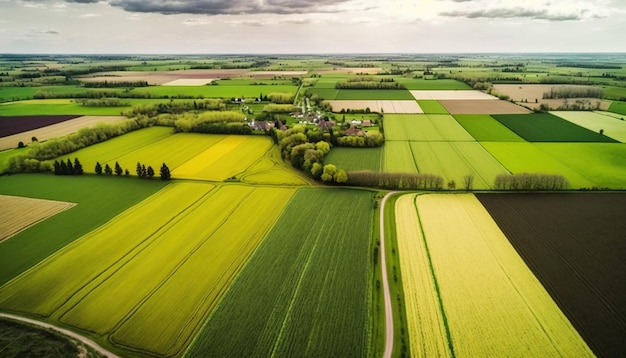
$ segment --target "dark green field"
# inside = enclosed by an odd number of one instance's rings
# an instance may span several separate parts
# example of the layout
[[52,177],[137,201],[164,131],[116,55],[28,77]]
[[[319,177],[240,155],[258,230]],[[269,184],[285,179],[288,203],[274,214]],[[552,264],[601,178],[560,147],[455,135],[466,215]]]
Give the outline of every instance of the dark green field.
[[412,96],[408,90],[339,90],[339,91],[335,99],[338,100],[414,100],[413,96]]
[[525,141],[512,131],[489,115],[478,115],[454,115],[454,117],[458,123],[478,141],[516,142]]
[[492,117],[529,142],[616,142],[615,140],[600,134],[591,131],[548,113],[536,113],[534,114],[492,115]]
[[165,186],[166,182],[158,180],[149,181],[123,177],[99,177],[88,175],[78,177],[56,176],[49,174],[21,174],[0,177],[0,194],[21,196],[78,203],[75,207],[53,216],[23,231],[0,244],[0,285],[5,283],[17,275],[88,232],[100,226],[127,208],[146,198]]
[[609,111],[620,114],[625,115],[626,115],[626,102],[619,102],[615,101],[617,102],[612,102],[609,108]]
[[347,171],[358,171],[363,170],[380,171],[382,158],[382,147],[372,148],[357,148],[337,147],[332,149],[324,160],[328,164],[335,164],[339,169],[343,169]]

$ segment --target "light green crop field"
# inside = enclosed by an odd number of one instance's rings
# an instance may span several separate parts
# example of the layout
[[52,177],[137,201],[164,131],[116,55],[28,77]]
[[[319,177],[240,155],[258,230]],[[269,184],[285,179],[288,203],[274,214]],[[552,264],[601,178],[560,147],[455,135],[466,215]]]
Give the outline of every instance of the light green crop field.
[[0,244],[0,285],[5,283],[88,232],[102,225],[124,210],[151,195],[165,186],[166,182],[160,180],[144,181],[133,178],[122,178],[87,176],[73,177],[57,176],[46,174],[21,174],[0,177],[0,194],[30,197],[76,203],[77,205],[32,226]]
[[449,113],[445,108],[445,107],[435,100],[417,100],[418,104],[425,114],[449,114]]
[[124,111],[132,108],[132,105],[119,107],[96,107],[84,106],[69,99],[53,99],[51,100],[32,100],[6,103],[0,105],[0,116],[41,115],[108,115],[120,115]]
[[616,189],[626,189],[626,144],[622,143],[537,143],[536,146],[568,167],[576,171],[594,183],[596,187]]
[[250,98],[258,98],[260,94],[267,95],[271,93],[286,93],[295,94],[298,88],[297,86],[289,85],[224,85],[220,83],[219,85],[193,86],[156,86],[137,88],[133,89],[133,93],[147,93],[155,97],[173,97],[182,96],[198,98],[200,97],[209,98],[237,98],[241,97]]
[[449,79],[441,79],[435,80],[423,79],[419,79],[400,77],[394,77],[397,82],[402,84],[409,90],[463,90],[472,89],[467,84],[455,80]]
[[577,171],[558,160],[544,151],[535,143],[521,142],[481,142],[481,145],[492,155],[507,169],[513,174],[526,173],[553,174],[558,174],[564,176],[569,182],[571,187],[575,189],[580,188],[590,188],[597,185],[595,183]]
[[373,272],[371,256],[373,210],[371,192],[355,190],[299,189],[263,242],[238,275],[186,354],[190,357],[218,357],[223,356],[244,357],[259,356],[330,357],[367,356],[371,354],[373,326],[371,301],[372,291],[371,276]]
[[387,141],[384,146],[383,153],[383,163],[382,167],[384,172],[393,172],[416,173],[419,169],[416,165],[411,147],[408,141]]
[[408,334],[412,356],[463,357],[488,356],[559,356],[594,357],[593,353],[564,314],[510,243],[487,211],[472,194],[450,195],[403,195],[396,203],[397,237],[406,305]]
[[420,173],[434,174],[443,176],[446,183],[454,179],[457,188],[462,188],[465,174],[474,176],[473,189],[488,189],[492,188],[497,175],[509,173],[505,168],[477,142],[410,142],[410,144],[416,165]]
[[358,171],[362,170],[381,171],[382,154],[382,147],[372,148],[358,148],[336,147],[331,150],[329,154],[325,157],[324,162],[328,164],[334,164],[339,168],[348,171]]
[[474,141],[473,137],[449,115],[409,115],[387,114],[385,117],[385,133],[387,141],[407,140],[412,141]]
[[312,93],[317,95],[321,98],[325,100],[335,100],[339,92],[339,90],[332,88],[314,88],[310,90]]
[[604,135],[624,143],[626,142],[626,122],[617,118],[593,112],[583,111],[556,111],[550,113],[566,120],[595,132],[602,130]]
[[[121,215],[50,257],[18,279],[4,286],[0,294],[0,307],[44,316],[91,332],[102,339],[105,345],[117,344],[119,349],[128,347],[153,354],[168,356],[179,354],[200,326],[203,320],[229,284],[234,275],[276,220],[296,189],[246,187],[229,185],[217,188],[211,184],[188,183],[173,183],[152,197],[126,211]],[[54,294],[42,295],[51,285],[55,286]]]
[[413,96],[412,96],[408,90],[363,90],[339,89],[338,93],[334,99],[339,100],[414,100]]
[[476,140],[481,141],[515,142],[524,141],[524,139],[520,137],[512,131],[489,115],[454,115],[454,118],[462,125],[464,129],[472,135]]

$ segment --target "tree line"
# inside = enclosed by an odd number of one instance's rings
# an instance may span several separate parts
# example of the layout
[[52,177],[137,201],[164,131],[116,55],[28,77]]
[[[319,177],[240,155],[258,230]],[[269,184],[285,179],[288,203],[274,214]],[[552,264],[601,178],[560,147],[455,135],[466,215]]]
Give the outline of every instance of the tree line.
[[556,87],[552,87],[549,92],[545,92],[543,95],[543,99],[559,99],[578,98],[582,98],[586,97],[591,98],[602,98],[604,93],[603,89],[594,87],[583,87],[561,86]]
[[538,190],[564,190],[569,188],[569,183],[566,178],[561,175],[520,173],[518,174],[502,174],[497,176],[494,183],[495,188],[499,190],[523,190],[527,191]]

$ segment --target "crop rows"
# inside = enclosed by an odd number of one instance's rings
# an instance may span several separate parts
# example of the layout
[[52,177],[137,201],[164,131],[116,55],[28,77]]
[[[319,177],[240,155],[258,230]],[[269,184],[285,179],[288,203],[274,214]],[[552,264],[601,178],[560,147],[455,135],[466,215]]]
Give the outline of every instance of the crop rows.
[[66,202],[36,199],[23,197],[0,195],[0,207],[4,208],[0,214],[0,242],[31,225],[36,223],[71,207],[76,204]]
[[371,311],[369,304],[370,286],[368,276],[371,271],[369,249],[371,238],[371,194],[367,192],[346,190],[301,189],[286,208],[274,227],[237,277],[188,352],[190,357],[230,356],[366,356],[370,345]]
[[468,133],[449,115],[391,115],[389,114],[385,116],[385,134],[388,141],[402,140],[415,141],[474,141],[474,138]]
[[[216,189],[210,184],[173,184],[67,247],[3,287],[0,296],[0,307],[12,310],[51,317],[67,324],[105,336],[114,344],[166,356],[177,354],[190,339],[241,265],[263,237],[293,193],[294,189],[256,188],[226,186]],[[49,291],[49,295],[41,295],[41,289]]]
[[[593,354],[571,324],[513,248],[478,200],[472,194],[460,195],[436,195],[412,196],[397,203],[398,239],[403,276],[408,275],[404,287],[406,294],[407,320],[419,320],[408,325],[412,353],[417,356],[430,354],[462,357],[485,356],[528,356],[559,357],[563,356],[592,357]],[[410,219],[413,226],[401,222],[414,214],[419,220]],[[447,347],[439,340],[442,334],[446,338]],[[419,245],[413,242],[422,239]]]
[[540,113],[538,114],[516,115],[493,115],[494,118],[526,140],[530,142],[615,142],[615,140],[584,128],[555,116],[549,113]]

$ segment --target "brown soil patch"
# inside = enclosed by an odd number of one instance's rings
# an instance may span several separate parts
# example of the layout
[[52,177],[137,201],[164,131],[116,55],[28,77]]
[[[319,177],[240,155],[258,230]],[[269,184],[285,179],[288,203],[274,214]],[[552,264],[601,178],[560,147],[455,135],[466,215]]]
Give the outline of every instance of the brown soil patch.
[[416,101],[408,100],[333,100],[329,101],[334,112],[338,112],[342,109],[353,109],[364,110],[367,108],[374,112],[381,112],[381,108],[384,113],[395,114],[420,114],[424,113]]
[[477,196],[495,220],[512,244],[594,352],[598,357],[619,357],[626,353],[626,284],[626,266],[623,261],[626,250],[626,226],[626,193],[594,193],[544,194],[478,194]]
[[532,84],[496,84],[492,87],[497,94],[503,94],[509,96],[514,101],[519,102],[525,100],[529,102],[535,102],[536,98],[540,103],[543,98],[543,94],[550,91],[554,87],[590,88],[599,88],[594,86],[576,85]]
[[39,128],[62,122],[78,117],[74,115],[64,115],[60,116],[0,116],[0,137],[3,137]]
[[450,114],[521,114],[528,113],[531,112],[527,109],[510,102],[501,100],[441,100],[440,102]]
[[60,212],[72,207],[77,204],[64,202],[45,200],[14,196],[0,195],[0,206],[2,209],[0,212],[0,242],[5,240],[33,225],[40,221]]
[[231,70],[185,70],[161,72],[139,71],[120,71],[96,73],[89,76],[78,78],[84,82],[129,82],[146,81],[151,85],[159,85],[176,80],[183,79],[211,79],[209,80],[235,77],[247,72],[246,70],[235,69]]
[[0,138],[0,151],[17,147],[19,142],[30,143],[33,136],[41,141],[57,137],[65,136],[73,133],[84,127],[89,127],[101,122],[106,123],[114,123],[128,120],[128,118],[121,116],[83,116],[67,120],[62,122],[31,130]]
[[494,100],[498,99],[498,98],[483,92],[475,90],[411,90],[410,92],[413,97],[417,100]]

